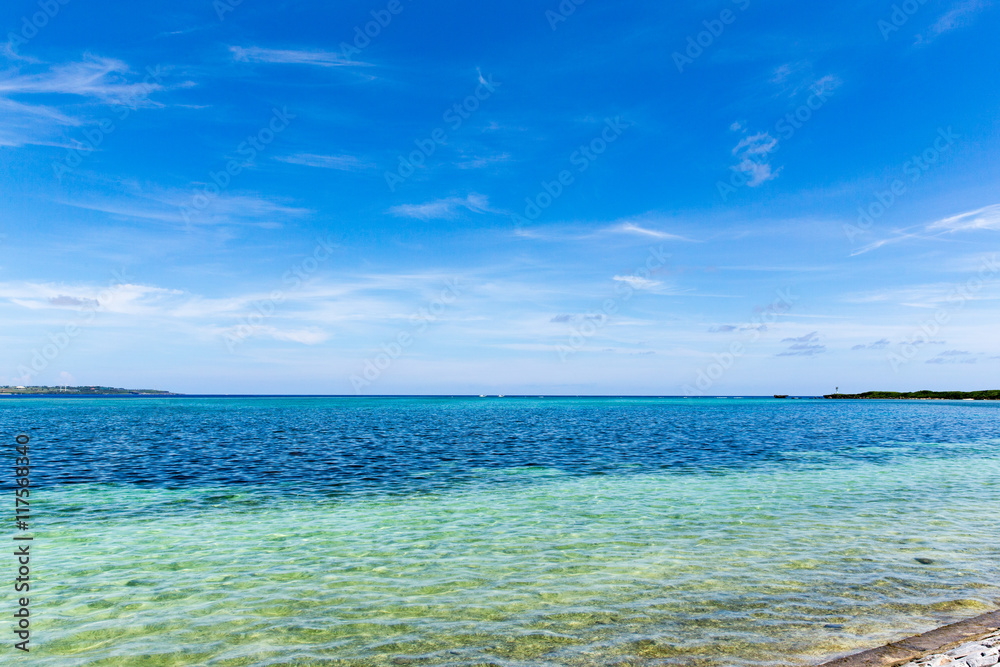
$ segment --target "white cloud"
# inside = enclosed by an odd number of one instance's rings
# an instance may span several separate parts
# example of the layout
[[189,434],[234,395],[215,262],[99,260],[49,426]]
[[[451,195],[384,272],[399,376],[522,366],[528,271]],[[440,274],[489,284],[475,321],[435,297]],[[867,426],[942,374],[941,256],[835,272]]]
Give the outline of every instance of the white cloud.
[[[935,309],[947,304],[961,293],[963,301],[973,301],[996,300],[1000,297],[991,290],[983,290],[979,292],[959,292],[962,283],[936,283],[932,284],[913,285],[908,287],[886,289],[849,295],[842,299],[848,303],[894,303],[902,306],[929,309]],[[991,279],[987,284],[993,285],[997,282]]]
[[[58,140],[60,128],[81,126],[84,121],[50,105],[34,104],[12,99],[19,96],[46,95],[60,95],[78,97],[105,104],[121,104],[133,107],[154,105],[147,96],[163,87],[155,80],[160,76],[153,77],[147,74],[142,81],[134,82],[140,75],[134,75],[126,63],[116,59],[88,56],[85,60],[58,65],[28,74],[21,73],[22,65],[0,73],[0,111],[5,117],[0,132],[0,146],[19,146],[27,144],[68,147],[66,142]],[[38,70],[36,61],[22,59],[23,65]]]
[[319,345],[329,340],[330,335],[323,330],[313,327],[298,329],[281,329],[273,326],[257,325],[249,328],[249,335],[246,329],[239,327],[230,328],[227,332],[231,335],[241,339],[250,338],[267,338],[284,342],[292,342],[307,345]]
[[339,54],[333,52],[318,50],[292,50],[270,49],[253,46],[249,47],[230,46],[230,50],[235,61],[274,64],[296,64],[326,67],[365,66],[365,63],[346,60]]
[[131,72],[127,64],[117,59],[89,56],[86,60],[58,65],[38,74],[16,75],[0,79],[0,94],[8,95],[25,94],[61,94],[92,98],[108,103],[130,104],[161,88],[160,84],[151,81],[136,83],[128,83],[125,76]]
[[489,200],[487,196],[475,193],[471,193],[464,198],[458,197],[450,197],[415,205],[401,205],[390,208],[389,213],[401,217],[409,217],[423,220],[442,219],[454,219],[463,209],[476,213],[496,212],[489,207]]
[[777,178],[781,170],[773,171],[770,164],[749,159],[744,159],[734,168],[747,175],[749,179],[747,183],[748,187],[756,187],[766,182]]
[[661,282],[632,275],[626,276],[614,276],[612,280],[625,283],[638,290],[646,290],[655,288],[663,284]]
[[77,126],[83,123],[80,120],[65,114],[52,107],[43,105],[30,105],[17,102],[13,100],[0,97],[0,108],[9,113],[11,117],[22,116],[35,116],[46,122],[66,126]]
[[988,229],[993,230],[1000,230],[1000,205],[993,205],[942,219],[929,224],[926,228],[929,231],[936,231],[953,232]]
[[17,147],[27,144],[69,147],[63,142],[57,141],[60,127],[74,127],[83,124],[80,119],[70,117],[49,106],[23,104],[0,96],[0,114],[5,119],[0,127],[0,147]]
[[764,132],[742,139],[733,150],[733,155],[761,156],[766,155],[773,151],[778,142],[766,132]]
[[735,171],[742,172],[748,177],[747,186],[756,187],[766,182],[777,178],[780,173],[781,169],[773,170],[768,160],[769,156],[777,147],[779,141],[766,132],[763,132],[743,138],[731,152],[738,160],[737,164],[731,168]]
[[93,309],[102,312],[130,315],[148,315],[156,313],[182,295],[182,291],[129,283],[98,287],[85,285],[71,286],[42,283],[0,283],[0,299],[5,299],[14,304],[33,311],[71,307]]
[[363,161],[357,157],[349,155],[323,155],[302,153],[275,158],[276,160],[287,163],[318,168],[346,171],[359,171],[374,168],[376,164]]
[[[953,233],[986,230],[996,231],[1000,230],[1000,205],[992,205],[986,207],[943,218],[933,222],[904,230],[895,231],[895,236],[873,242],[852,252],[851,257],[867,253],[879,248],[913,238],[926,239]],[[919,228],[920,232],[911,232],[907,230]]]
[[668,239],[673,240],[690,240],[681,236],[642,226],[631,222],[625,222],[620,225],[609,228],[609,231],[624,233],[629,233],[664,240]]
[[856,256],[867,253],[882,247],[893,244],[912,238],[921,238],[921,236],[917,234],[910,234],[898,233],[898,235],[887,239],[884,239],[870,243],[854,251],[852,251],[851,256]]
[[806,69],[810,68],[811,64],[806,61],[782,64],[774,69],[771,76],[770,82],[774,84],[785,84],[793,74],[797,74]]
[[966,0],[957,4],[950,10],[938,18],[925,35],[917,35],[916,45],[928,44],[941,35],[972,24],[976,19],[977,15],[983,11],[990,8],[992,3],[987,0]]
[[834,75],[826,75],[815,82],[811,87],[812,92],[818,95],[821,95],[832,92],[841,86],[843,82],[840,78]]
[[510,161],[511,157],[510,153],[505,152],[496,155],[488,156],[473,156],[463,161],[454,163],[454,166],[459,169],[479,169],[487,167],[494,164],[504,163]]
[[[279,224],[276,220],[299,217],[309,214],[311,210],[296,207],[255,194],[224,193],[210,199],[207,205],[200,210],[192,205],[193,197],[204,189],[193,187],[189,190],[173,188],[169,189],[141,187],[137,184],[126,184],[126,193],[114,199],[63,200],[58,203],[78,208],[103,212],[124,219],[140,219],[186,226],[190,224],[209,225],[237,224],[273,227]],[[182,211],[182,206],[189,211],[187,221]]]

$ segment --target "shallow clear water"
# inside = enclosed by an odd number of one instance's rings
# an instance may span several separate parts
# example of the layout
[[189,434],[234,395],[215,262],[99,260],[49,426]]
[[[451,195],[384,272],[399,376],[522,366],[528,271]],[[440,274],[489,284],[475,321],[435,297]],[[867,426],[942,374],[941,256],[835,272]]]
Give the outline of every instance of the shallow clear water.
[[3,399],[0,420],[11,446],[16,429],[31,433],[34,484],[33,663],[45,665],[359,665],[808,664],[993,609],[1000,598],[1000,431],[1000,405],[985,403],[639,399]]

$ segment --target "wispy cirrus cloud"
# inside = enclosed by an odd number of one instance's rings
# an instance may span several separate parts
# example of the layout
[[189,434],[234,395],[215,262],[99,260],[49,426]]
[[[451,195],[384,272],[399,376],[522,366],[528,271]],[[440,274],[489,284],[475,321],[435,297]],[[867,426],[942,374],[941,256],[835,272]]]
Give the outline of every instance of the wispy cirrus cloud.
[[965,27],[974,23],[979,14],[991,7],[993,3],[988,0],[964,0],[953,7],[934,22],[925,34],[918,35],[916,39],[916,45],[927,45],[938,37],[944,34],[960,28]]
[[59,139],[59,132],[61,128],[81,126],[83,121],[65,114],[50,106],[24,104],[0,96],[0,114],[5,118],[0,128],[0,146],[16,147],[28,144],[57,146],[64,147],[68,145]]
[[883,247],[901,242],[910,239],[921,238],[925,238],[923,235],[910,233],[897,232],[895,236],[873,242],[851,252],[851,256],[857,256],[868,253]]
[[620,282],[627,284],[633,288],[639,290],[648,290],[653,289],[663,284],[659,281],[657,281],[632,275],[628,275],[624,276],[614,276],[613,281]]
[[464,158],[454,163],[454,166],[459,169],[466,170],[482,169],[493,165],[505,163],[511,161],[511,154],[507,152],[485,156],[476,155]]
[[631,236],[649,239],[699,242],[693,239],[660,229],[664,216],[652,212],[646,214],[602,221],[577,221],[570,224],[552,224],[545,227],[544,231],[537,229],[516,229],[515,234],[522,237],[551,241],[604,241],[610,236]]
[[283,328],[266,325],[249,326],[249,332],[239,327],[231,327],[219,332],[223,335],[227,334],[247,338],[251,337],[258,338],[267,338],[282,342],[291,342],[311,346],[322,344],[331,338],[329,333],[317,327],[295,328]]
[[146,96],[151,92],[162,88],[161,84],[153,82],[129,82],[130,67],[124,62],[116,59],[90,55],[81,61],[56,65],[46,71],[29,74],[15,74],[0,79],[0,95],[48,94],[69,95],[91,98],[107,103],[131,103]]
[[277,161],[292,164],[317,168],[345,171],[360,171],[375,168],[375,163],[366,161],[352,155],[324,155],[304,153],[299,153],[294,155],[275,157]]
[[985,230],[1000,230],[1000,205],[993,205],[941,219],[926,226],[928,232],[940,231],[949,233],[962,231]]
[[[82,126],[85,120],[53,104],[51,96],[63,96],[101,104],[126,105],[130,107],[157,105],[149,99],[149,94],[163,89],[158,69],[139,77],[124,61],[87,54],[82,61],[49,66],[32,59],[20,59],[16,67],[0,73],[0,110],[5,116],[0,132],[0,146],[45,145],[67,147],[66,141],[59,141],[61,128]],[[45,104],[40,104],[19,98],[36,98],[45,95]]]
[[691,240],[685,237],[660,230],[631,221],[626,221],[608,228],[607,231],[612,232],[637,235],[662,240],[676,240],[687,241]]
[[870,243],[852,252],[851,256],[861,255],[889,245],[912,239],[929,239],[952,233],[988,230],[993,231],[1000,231],[1000,205],[992,205],[943,218],[933,222],[919,225],[895,231],[893,236]]
[[472,193],[464,197],[450,197],[419,204],[398,205],[389,209],[390,213],[396,216],[414,218],[423,220],[442,219],[454,219],[464,210],[479,214],[491,212],[497,212],[490,208],[488,197],[477,193]]
[[334,52],[317,50],[270,49],[254,46],[248,47],[230,46],[229,49],[235,61],[270,64],[284,64],[307,65],[323,67],[369,66],[368,63],[346,60],[339,54]]
[[[869,304],[890,303],[912,307],[928,309],[937,308],[955,294],[955,285],[950,283],[929,284],[915,285],[898,288],[889,288],[847,295],[842,299],[847,303],[865,303]],[[968,300],[977,300],[990,297],[983,295],[967,296]]]
[[44,105],[33,105],[21,103],[0,96],[0,107],[11,117],[5,121],[5,125],[13,120],[15,116],[26,117],[36,117],[40,120],[53,124],[65,126],[77,126],[83,124],[81,120],[66,114],[53,107]]
[[169,289],[148,285],[128,283],[120,284],[109,290],[103,287],[90,285],[66,285],[32,282],[0,283],[0,299],[32,311],[56,308],[98,308],[104,312],[128,315],[149,315],[157,313],[160,309],[173,302],[184,293],[179,290]]
[[[114,273],[122,282],[112,287],[93,283],[0,282],[0,304],[7,302],[18,306],[27,313],[70,308],[99,308],[102,312],[154,316],[166,321],[217,328],[215,334],[220,335],[224,328],[217,325],[221,318],[231,319],[258,311],[257,305],[274,297],[273,287],[253,292],[234,292],[218,296],[208,296],[177,289],[133,282],[127,270]],[[336,280],[324,280],[320,275],[286,294],[270,325],[280,327],[283,332],[300,332],[299,342],[321,342],[318,335],[346,322],[410,322],[413,301],[438,293],[448,274],[429,272],[382,273],[367,275],[351,274]],[[280,272],[272,277],[276,285],[283,284]],[[289,334],[280,340],[297,340]]]
[[127,183],[125,193],[114,197],[91,197],[86,199],[62,200],[58,203],[77,208],[102,212],[121,219],[135,219],[187,226],[191,224],[204,225],[237,224],[274,227],[282,220],[301,217],[310,214],[311,210],[290,205],[284,201],[252,193],[223,193],[213,199],[211,205],[204,210],[186,219],[181,209],[190,201],[191,191],[178,188],[152,188]]

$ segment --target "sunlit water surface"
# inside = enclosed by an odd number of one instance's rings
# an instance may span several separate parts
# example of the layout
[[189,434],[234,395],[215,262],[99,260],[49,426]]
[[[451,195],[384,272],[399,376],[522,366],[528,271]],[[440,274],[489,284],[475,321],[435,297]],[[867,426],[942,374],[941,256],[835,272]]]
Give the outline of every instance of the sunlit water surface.
[[182,399],[3,399],[0,416],[11,450],[16,430],[31,434],[33,476],[32,665],[74,665],[801,665],[888,641],[995,608],[1000,597],[1000,405],[982,403],[639,399]]

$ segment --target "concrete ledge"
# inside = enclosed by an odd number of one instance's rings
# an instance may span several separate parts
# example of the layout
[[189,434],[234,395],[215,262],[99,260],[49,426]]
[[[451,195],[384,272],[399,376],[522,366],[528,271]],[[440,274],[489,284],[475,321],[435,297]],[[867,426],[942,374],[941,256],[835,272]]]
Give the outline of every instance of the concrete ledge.
[[980,639],[1000,629],[1000,609],[969,619],[945,626],[929,632],[880,647],[824,663],[818,667],[891,667],[911,661],[931,653],[939,653],[965,642]]

